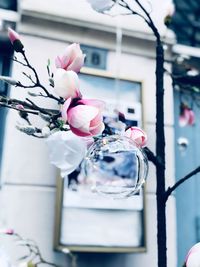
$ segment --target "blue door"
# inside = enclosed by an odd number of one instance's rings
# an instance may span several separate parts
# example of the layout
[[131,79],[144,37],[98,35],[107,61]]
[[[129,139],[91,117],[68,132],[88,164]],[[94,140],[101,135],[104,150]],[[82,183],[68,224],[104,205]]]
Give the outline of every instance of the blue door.
[[[194,176],[187,181],[179,187],[176,191],[177,223],[177,241],[178,263],[177,267],[181,267],[188,251],[191,246],[195,243],[200,241],[200,173],[199,175]],[[188,94],[183,97],[183,101],[191,105],[195,113],[195,124],[191,126],[180,127],[178,122],[179,116],[180,97],[179,92],[174,92],[175,122],[175,168],[176,180],[184,176],[195,168],[200,165],[200,96],[196,97],[196,101],[192,100],[192,96]],[[188,139],[188,144],[185,148],[182,144],[185,143]],[[179,138],[186,138],[185,140]],[[181,140],[180,144],[177,143]]]

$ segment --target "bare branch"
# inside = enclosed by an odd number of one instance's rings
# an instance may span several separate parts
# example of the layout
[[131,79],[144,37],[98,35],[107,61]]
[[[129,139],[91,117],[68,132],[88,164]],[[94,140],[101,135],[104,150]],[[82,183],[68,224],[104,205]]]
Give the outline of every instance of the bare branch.
[[200,166],[198,166],[198,167],[189,173],[184,177],[177,181],[173,186],[168,188],[165,193],[165,202],[166,202],[168,198],[177,187],[178,187],[187,180],[189,179],[193,176],[200,172]]
[[34,84],[32,85],[24,85],[20,82],[17,83],[16,86],[24,88],[33,88],[38,87],[42,89],[45,93],[47,97],[56,100],[58,103],[63,104],[65,99],[59,98],[49,93],[47,89],[41,83],[39,79],[39,77],[36,70],[29,62],[28,58],[26,56],[25,51],[22,51],[21,54],[23,55],[25,63],[24,63],[20,61],[16,59],[18,58],[13,58],[13,62],[14,61],[22,65],[23,66],[28,68],[31,69],[34,74],[35,78],[35,81],[33,80],[31,76],[28,75],[23,72],[23,74]]
[[31,75],[29,75],[24,72],[21,73],[26,77],[34,84],[35,83],[32,78]]
[[[0,103],[0,106],[9,108],[10,109],[16,110],[20,112],[21,112],[23,111],[15,106],[12,106],[4,103]],[[31,114],[38,115],[39,113],[40,112],[28,110],[24,109],[23,112],[30,113]]]
[[11,59],[13,60],[13,61],[18,63],[23,66],[27,67],[27,64],[24,63],[20,61],[15,57]]
[[126,9],[130,11],[130,14],[124,14],[127,15],[136,15],[140,17],[148,24],[149,23],[147,19],[141,14],[135,11],[130,7],[128,3],[123,0],[119,1],[121,2],[118,2],[119,5]]
[[164,164],[163,164],[162,160],[155,155],[154,154],[148,147],[144,147],[146,148],[143,148],[143,150],[147,156],[148,160],[154,164],[156,166],[161,166],[159,167],[164,168]]

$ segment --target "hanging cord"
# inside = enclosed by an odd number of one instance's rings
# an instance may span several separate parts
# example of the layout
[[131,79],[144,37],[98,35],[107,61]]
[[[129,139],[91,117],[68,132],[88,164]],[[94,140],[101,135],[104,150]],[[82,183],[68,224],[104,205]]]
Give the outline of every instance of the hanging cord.
[[120,71],[121,61],[122,43],[122,30],[120,21],[120,17],[117,18],[116,33],[116,61],[115,78],[115,82],[114,86],[115,94],[115,108],[117,109],[119,107],[119,103],[120,85]]

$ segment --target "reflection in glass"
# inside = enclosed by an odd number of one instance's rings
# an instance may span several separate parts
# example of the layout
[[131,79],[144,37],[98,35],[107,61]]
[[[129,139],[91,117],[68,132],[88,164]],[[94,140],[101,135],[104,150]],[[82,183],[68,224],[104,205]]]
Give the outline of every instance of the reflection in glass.
[[98,193],[110,196],[114,198],[122,198],[129,197],[133,195],[139,191],[146,179],[148,168],[148,162],[146,158],[141,149],[139,149],[131,139],[121,136],[114,135],[110,136],[104,137],[94,143],[89,150],[86,156],[83,167],[86,175],[82,181],[85,185],[90,186],[91,190]]

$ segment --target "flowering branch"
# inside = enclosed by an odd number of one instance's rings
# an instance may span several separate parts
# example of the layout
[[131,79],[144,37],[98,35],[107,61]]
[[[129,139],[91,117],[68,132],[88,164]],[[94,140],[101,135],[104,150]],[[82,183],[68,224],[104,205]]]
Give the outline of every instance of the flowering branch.
[[13,237],[14,236],[16,240],[19,245],[24,246],[28,249],[29,253],[29,254],[21,258],[21,260],[27,260],[27,261],[35,264],[36,266],[40,264],[46,264],[50,266],[59,267],[58,265],[51,262],[47,261],[44,259],[38,246],[33,240],[23,238],[22,236],[16,233],[13,233]]
[[[34,240],[28,239],[23,238],[22,236],[17,233],[15,233],[13,229],[0,229],[0,234],[4,234],[6,235],[13,236],[15,239],[17,245],[22,246],[27,248],[28,252],[29,253],[17,260],[22,261],[26,261],[28,267],[29,266],[38,266],[44,264],[51,266],[57,267],[61,267],[60,266],[52,262],[45,260],[44,257],[43,257],[39,247],[35,242]],[[65,250],[65,252],[71,259],[71,263],[72,267],[76,267],[76,257],[71,251],[67,250]]]

